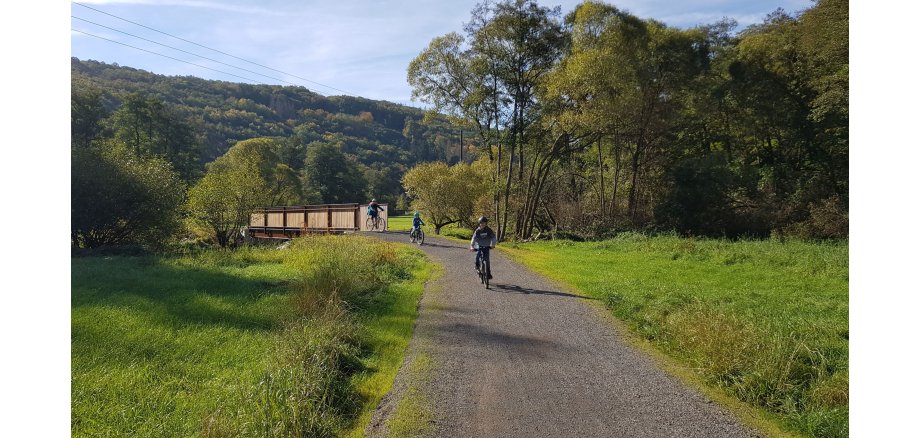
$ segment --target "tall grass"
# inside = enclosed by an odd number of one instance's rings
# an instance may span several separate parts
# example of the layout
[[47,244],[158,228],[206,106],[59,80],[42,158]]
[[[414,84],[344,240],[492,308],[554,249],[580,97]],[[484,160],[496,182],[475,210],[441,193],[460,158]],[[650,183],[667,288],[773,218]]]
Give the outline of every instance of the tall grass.
[[300,274],[293,286],[291,305],[297,312],[297,317],[289,321],[276,347],[275,360],[262,378],[259,399],[254,405],[261,423],[258,434],[264,436],[332,436],[345,432],[358,416],[366,400],[360,398],[353,377],[362,370],[361,349],[369,347],[362,343],[361,314],[371,309],[391,284],[409,278],[410,270],[418,259],[418,253],[405,251],[400,253],[391,245],[374,239],[357,236],[320,236],[299,239],[292,245],[290,257],[285,261]]
[[787,427],[814,437],[848,436],[848,248],[846,243],[827,243],[703,240],[626,234],[603,242],[542,242],[513,246],[508,252],[540,272],[567,283],[602,301],[636,332],[698,371],[707,381],[746,402],[779,415]]
[[[268,248],[243,248],[237,251],[196,251],[185,255],[133,257],[79,257],[72,259],[72,434],[76,436],[335,436],[360,428],[358,422],[389,388],[410,336],[415,307],[427,267],[418,251],[356,237],[318,237],[304,239],[285,251]],[[370,326],[381,333],[367,333]]]

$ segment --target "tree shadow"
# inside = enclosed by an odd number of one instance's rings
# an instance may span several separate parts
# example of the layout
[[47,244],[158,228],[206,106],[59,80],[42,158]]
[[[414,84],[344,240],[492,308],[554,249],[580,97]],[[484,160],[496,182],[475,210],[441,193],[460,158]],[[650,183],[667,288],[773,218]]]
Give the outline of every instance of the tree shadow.
[[219,270],[160,263],[155,257],[107,257],[103,258],[82,258],[78,261],[72,259],[71,294],[71,311],[89,307],[115,307],[143,313],[158,324],[179,328],[195,325],[219,325],[250,331],[261,331],[275,329],[281,320],[280,316],[265,311],[263,300],[270,295],[288,295],[289,287],[284,281],[253,278],[228,274]]
[[529,288],[522,287],[517,285],[507,284],[491,283],[492,290],[503,293],[532,294],[557,296],[582,299],[591,300],[596,300],[596,298],[571,294],[558,291],[552,291]]
[[425,243],[421,246],[427,246],[439,248],[454,249],[464,250],[468,250],[469,249],[461,245],[446,245],[435,243]]
[[548,340],[529,336],[514,335],[493,330],[477,325],[462,323],[454,323],[452,324],[442,324],[437,327],[439,334],[446,337],[449,345],[458,346],[467,343],[475,344],[476,349],[468,354],[482,354],[484,358],[489,355],[482,349],[489,349],[506,353],[519,357],[526,357],[536,359],[545,358],[551,355],[563,354],[571,349],[571,347]]

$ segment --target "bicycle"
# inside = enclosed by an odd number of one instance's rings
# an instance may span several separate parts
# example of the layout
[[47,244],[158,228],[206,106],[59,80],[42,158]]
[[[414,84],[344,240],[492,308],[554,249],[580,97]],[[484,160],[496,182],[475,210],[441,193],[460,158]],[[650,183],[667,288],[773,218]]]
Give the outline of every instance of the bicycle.
[[378,216],[368,216],[365,223],[367,231],[382,231],[385,227],[385,220]]
[[477,271],[477,276],[486,289],[489,289],[489,276],[491,271],[490,266],[490,261],[488,255],[489,247],[484,247],[478,246],[473,250],[478,253],[476,258],[480,261]]
[[410,233],[410,242],[420,245],[424,244],[425,235],[424,231],[420,228],[414,229]]

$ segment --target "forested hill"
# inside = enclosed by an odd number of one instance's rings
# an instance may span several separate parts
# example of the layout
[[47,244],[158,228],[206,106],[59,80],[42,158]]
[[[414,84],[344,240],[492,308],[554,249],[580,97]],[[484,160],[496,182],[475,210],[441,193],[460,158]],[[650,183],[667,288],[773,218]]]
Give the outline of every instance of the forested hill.
[[[285,139],[284,161],[295,170],[303,168],[308,145],[315,142],[336,144],[347,155],[353,155],[361,165],[370,185],[369,190],[392,195],[399,193],[399,177],[417,162],[437,160],[451,161],[458,152],[458,132],[443,121],[423,122],[423,110],[389,102],[346,96],[322,96],[303,87],[248,84],[209,80],[188,76],[164,76],[133,68],[72,57],[72,95],[75,111],[82,107],[92,113],[83,117],[74,113],[72,133],[75,140],[96,138],[115,128],[103,120],[131,101],[145,111],[155,110],[165,113],[168,119],[186,127],[194,144],[193,168],[185,172],[200,175],[205,164],[222,155],[236,142],[254,137],[280,137]],[[92,109],[96,101],[101,102],[101,108]]]

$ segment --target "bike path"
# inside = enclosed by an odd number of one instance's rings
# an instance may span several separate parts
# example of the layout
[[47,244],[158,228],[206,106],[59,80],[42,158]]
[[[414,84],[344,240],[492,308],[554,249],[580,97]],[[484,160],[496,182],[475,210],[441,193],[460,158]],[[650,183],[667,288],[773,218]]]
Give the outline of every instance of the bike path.
[[[444,268],[443,276],[426,286],[409,351],[391,392],[383,399],[366,431],[368,436],[388,436],[386,424],[406,392],[423,401],[427,428],[425,435],[445,437],[745,437],[758,436],[721,408],[659,369],[645,354],[626,344],[597,303],[563,290],[494,249],[491,254],[493,277],[490,291],[480,284],[474,269],[474,254],[464,244],[430,236],[420,248]],[[427,378],[422,378],[408,366],[419,355],[428,358],[431,365]],[[408,243],[408,233],[366,233],[383,239]]]

